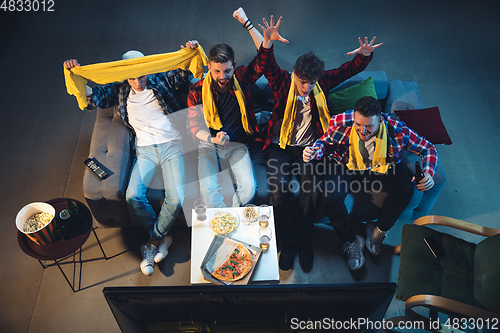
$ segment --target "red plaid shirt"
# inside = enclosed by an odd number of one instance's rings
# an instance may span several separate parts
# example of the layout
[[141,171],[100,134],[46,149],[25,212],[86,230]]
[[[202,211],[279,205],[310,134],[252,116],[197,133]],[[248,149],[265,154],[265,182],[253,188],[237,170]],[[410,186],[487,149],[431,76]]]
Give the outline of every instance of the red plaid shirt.
[[[400,151],[405,149],[422,157],[423,161],[423,171],[429,173],[432,177],[437,169],[437,161],[438,157],[436,148],[432,143],[421,137],[414,131],[407,127],[404,123],[389,115],[382,113],[382,117],[386,125],[388,136],[388,147],[387,154],[388,162],[396,164],[401,162]],[[315,158],[320,160],[325,151],[325,145],[329,158],[334,159],[338,164],[345,163],[349,157],[349,139],[354,121],[354,111],[351,110],[332,117],[330,121],[328,129],[321,138],[316,141],[313,147],[319,147],[319,151]]]
[[[244,93],[246,105],[247,116],[251,126],[254,130],[253,138],[256,140],[261,141],[261,130],[259,129],[254,110],[253,102],[251,96],[251,85],[255,83],[260,77],[262,73],[257,65],[255,57],[249,64],[248,66],[240,66],[235,69],[235,75],[241,88]],[[191,133],[191,134],[196,141],[196,134],[199,131],[204,129],[208,131],[204,116],[202,104],[202,93],[203,79],[191,86],[187,100],[188,106],[188,121]],[[212,89],[215,104],[220,96],[216,91]],[[234,95],[234,90],[229,91]],[[210,76],[210,73],[205,74]]]
[[[291,77],[290,73],[280,68],[275,59],[273,48],[267,49],[261,46],[258,53],[258,64],[268,81],[273,93],[274,108],[268,124],[265,141],[264,149],[271,143],[274,124],[284,117],[284,112],[291,83]],[[357,53],[352,61],[348,61],[338,68],[325,71],[318,81],[321,88],[326,95],[334,88],[346,80],[364,70],[372,59],[373,53],[369,56],[364,56]],[[318,108],[311,92],[310,96],[312,115],[312,122],[317,139],[323,135],[323,130],[320,122]]]

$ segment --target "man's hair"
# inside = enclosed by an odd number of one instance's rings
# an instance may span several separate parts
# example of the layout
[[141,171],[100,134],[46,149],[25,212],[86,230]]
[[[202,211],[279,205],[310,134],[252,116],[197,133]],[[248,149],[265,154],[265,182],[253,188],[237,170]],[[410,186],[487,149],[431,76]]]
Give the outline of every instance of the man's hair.
[[308,52],[298,58],[294,66],[295,73],[300,79],[309,81],[310,82],[318,80],[324,72],[324,62],[317,57],[313,52]]
[[229,61],[233,62],[234,64],[234,51],[229,45],[225,44],[220,44],[213,46],[210,50],[208,54],[208,62],[225,63]]
[[376,99],[370,96],[366,96],[357,100],[354,107],[354,111],[355,111],[359,112],[362,116],[366,117],[370,117],[375,115],[380,116],[381,114],[381,107],[380,102]]

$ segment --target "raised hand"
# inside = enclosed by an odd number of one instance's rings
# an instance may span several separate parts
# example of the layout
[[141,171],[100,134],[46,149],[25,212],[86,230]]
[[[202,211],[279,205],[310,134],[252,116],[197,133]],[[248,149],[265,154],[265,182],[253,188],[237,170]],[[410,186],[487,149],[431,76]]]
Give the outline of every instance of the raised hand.
[[369,38],[365,37],[364,44],[362,41],[360,37],[358,37],[358,42],[359,40],[360,47],[352,51],[347,53],[347,55],[353,55],[357,53],[360,53],[364,55],[364,56],[368,56],[372,53],[374,49],[382,45],[384,44],[382,43],[375,45],[372,44],[375,42],[376,37],[373,37],[373,38],[370,43],[368,43],[368,39]]
[[248,19],[248,18],[245,12],[242,7],[239,7],[238,9],[233,12],[233,17],[238,20],[241,24],[245,24]]
[[193,49],[197,47],[198,47],[199,44],[197,40],[190,40],[192,41],[188,41],[185,46],[181,45],[181,49],[187,48],[189,49]]
[[280,41],[286,44],[290,43],[289,42],[288,40],[280,36],[279,32],[278,34],[278,29],[282,19],[282,17],[280,17],[275,26],[274,23],[274,17],[275,16],[271,15],[270,20],[270,24],[268,24],[265,18],[262,19],[265,26],[265,29],[260,23],[259,26],[263,31],[263,33],[264,39],[269,41],[274,40]]
[[63,64],[64,68],[69,69],[73,68],[74,67],[80,67],[80,65],[76,59],[70,59],[63,62]]

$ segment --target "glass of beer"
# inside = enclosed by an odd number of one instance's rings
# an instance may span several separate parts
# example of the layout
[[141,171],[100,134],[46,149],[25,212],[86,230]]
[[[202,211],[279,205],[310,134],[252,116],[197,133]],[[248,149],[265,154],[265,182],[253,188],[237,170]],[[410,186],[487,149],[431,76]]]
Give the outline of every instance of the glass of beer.
[[269,224],[269,219],[267,215],[260,215],[259,218],[259,224],[261,228],[267,228]]
[[198,221],[204,221],[206,218],[206,214],[205,214],[207,209],[203,199],[197,199],[194,204],[194,208],[196,215],[197,213],[196,217]]
[[259,229],[260,243],[260,248],[263,250],[264,254],[268,250],[270,246],[270,242],[272,238],[272,232],[270,228],[266,227],[267,228],[261,228]]

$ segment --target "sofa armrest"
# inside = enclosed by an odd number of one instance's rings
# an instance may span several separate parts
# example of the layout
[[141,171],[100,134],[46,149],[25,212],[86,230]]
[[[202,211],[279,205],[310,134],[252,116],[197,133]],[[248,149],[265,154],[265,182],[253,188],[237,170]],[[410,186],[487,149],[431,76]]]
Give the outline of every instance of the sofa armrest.
[[[424,192],[420,191],[415,188],[413,196],[411,201],[400,217],[402,219],[416,219],[428,215],[434,204],[439,196],[446,181],[446,174],[441,160],[438,155],[438,168],[433,178],[435,183],[432,188]],[[401,151],[402,162],[406,167],[408,172],[412,175],[415,173],[415,161],[421,161],[421,157],[408,151]]]
[[83,189],[85,197],[96,220],[103,225],[112,227],[117,226],[126,226],[130,224],[130,220],[125,202],[125,193],[129,175],[132,159],[130,145],[131,132],[124,124],[113,108],[103,109],[97,109],[96,120],[92,134],[89,157],[94,157],[108,169],[108,178],[102,180],[92,173],[89,169],[85,170],[83,181]]
[[394,112],[394,110],[406,110],[421,109],[423,108],[423,104],[420,96],[418,87],[415,81],[397,80],[389,80],[388,87],[388,91],[387,98],[383,112],[389,114]]

